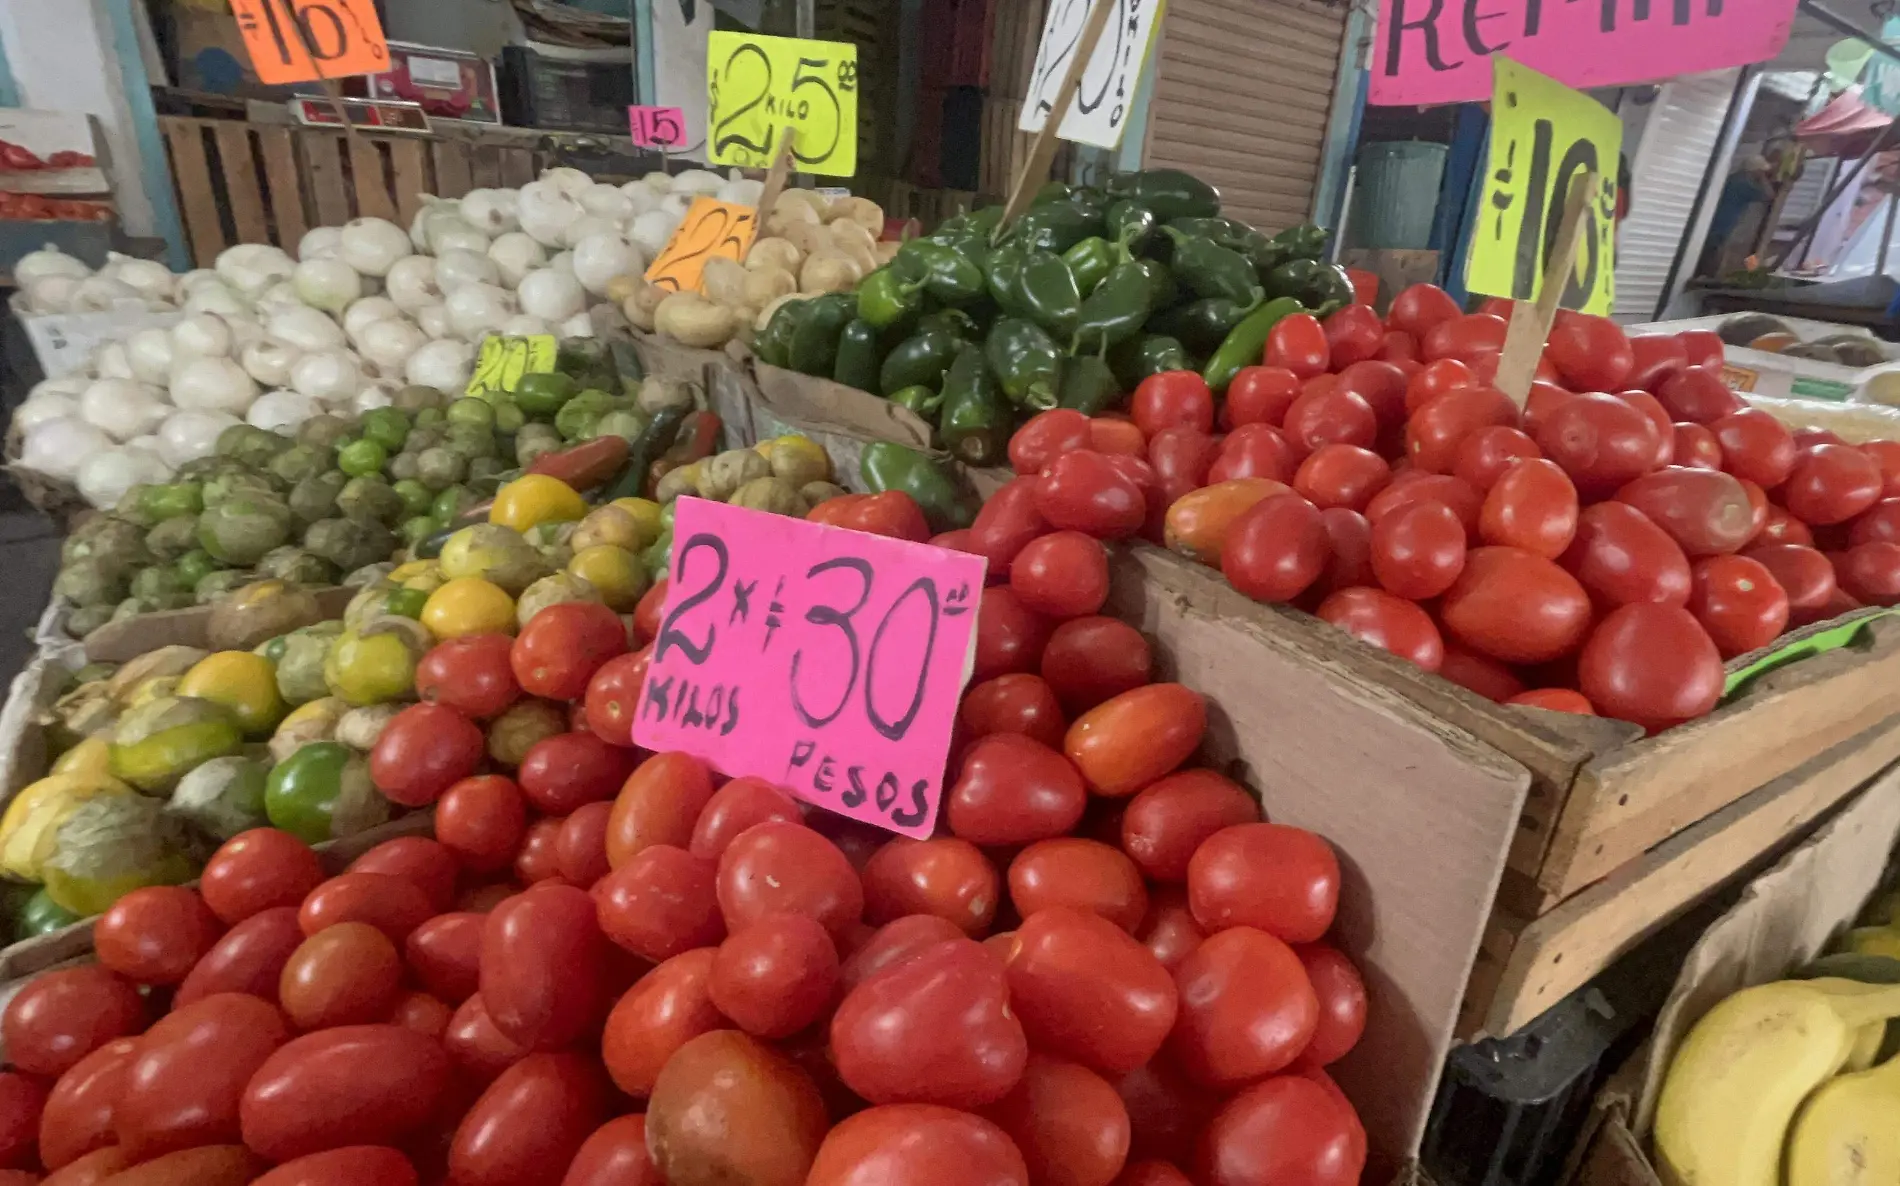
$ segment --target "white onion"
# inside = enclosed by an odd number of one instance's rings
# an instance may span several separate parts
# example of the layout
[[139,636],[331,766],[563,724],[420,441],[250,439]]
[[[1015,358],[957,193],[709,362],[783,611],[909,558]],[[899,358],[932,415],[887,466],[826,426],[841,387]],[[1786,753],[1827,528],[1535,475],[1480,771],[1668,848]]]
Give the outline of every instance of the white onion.
[[[303,306],[308,304],[293,281],[285,280],[273,283],[255,298],[254,306],[266,314],[273,310],[289,306]],[[328,260],[310,261],[314,264],[325,265],[337,263],[333,258]]]
[[763,181],[742,178],[726,182],[714,195],[718,200],[738,205],[757,206],[763,193]]
[[297,297],[312,307],[335,313],[339,313],[362,295],[362,282],[360,274],[342,258],[326,258],[298,263],[293,276]]
[[183,307],[187,313],[212,313],[228,317],[248,314],[252,307],[247,300],[227,284],[218,282],[200,284],[191,289]]
[[379,408],[392,406],[394,402],[395,388],[390,382],[378,381],[366,385],[354,398],[351,403],[351,408],[355,413],[360,414]]
[[656,208],[639,215],[634,219],[627,233],[628,239],[642,248],[649,258],[658,255],[677,228],[680,220],[661,208]]
[[575,277],[586,290],[596,296],[604,296],[608,282],[622,275],[638,275],[644,270],[645,262],[638,249],[630,245],[617,234],[592,236],[576,244],[573,250],[573,269]]
[[450,292],[445,303],[449,314],[450,322],[458,336],[471,341],[478,339],[482,334],[493,332],[512,315],[518,311],[515,295],[489,284],[467,284]]
[[95,374],[103,378],[122,379],[131,380],[136,378],[123,343],[119,341],[113,341],[105,344],[96,351],[92,363],[92,368]]
[[496,265],[499,283],[510,288],[517,287],[528,272],[546,263],[547,255],[542,245],[526,233],[515,231],[499,235],[487,248],[487,256]]
[[121,301],[141,299],[140,294],[129,285],[109,276],[95,274],[80,281],[68,301],[67,308],[73,312],[98,312],[109,311]]
[[435,277],[436,286],[445,298],[461,287],[473,284],[495,285],[500,277],[495,263],[484,254],[463,250],[451,250],[438,257],[436,262]]
[[609,219],[590,215],[586,215],[570,223],[563,235],[562,246],[571,248],[587,238],[602,235],[617,235],[621,233],[621,224]]
[[497,235],[514,230],[518,226],[517,217],[518,191],[511,189],[474,189],[460,199],[460,216],[473,225],[489,235]]
[[557,254],[549,260],[547,268],[570,276],[574,276],[574,264],[573,253],[570,249]]
[[172,402],[181,409],[243,413],[257,394],[256,384],[236,361],[225,357],[195,357],[176,368],[171,385]]
[[588,312],[582,311],[563,321],[558,328],[558,336],[563,339],[582,338],[591,338],[596,336],[594,324]]
[[472,375],[475,352],[473,345],[452,339],[442,339],[427,344],[411,356],[405,368],[404,377],[408,383],[430,387],[446,393],[459,393],[465,389]]
[[430,337],[413,323],[404,318],[394,317],[373,322],[366,326],[356,340],[358,348],[364,358],[382,370],[399,372],[409,356],[428,342]]
[[179,277],[176,287],[177,293],[187,296],[201,286],[208,283],[221,285],[224,283],[215,270],[207,268],[198,268],[190,271]]
[[537,270],[525,277],[517,290],[521,311],[551,322],[563,321],[584,310],[586,305],[586,292],[579,280],[570,273],[551,267]]
[[417,324],[430,339],[452,338],[454,334],[453,325],[445,305],[437,304],[425,306],[414,311]]
[[152,327],[133,332],[125,341],[125,352],[135,378],[150,385],[167,383],[173,360],[173,340],[168,330]]
[[517,211],[521,229],[545,246],[556,247],[561,245],[569,224],[585,214],[577,200],[549,181],[539,181],[521,188]]
[[82,279],[92,274],[92,269],[82,261],[61,251],[54,244],[47,244],[44,248],[26,253],[15,262],[12,269],[15,282],[22,287],[29,287],[36,281],[50,277],[59,276]]
[[398,309],[404,312],[412,312],[427,305],[441,303],[442,294],[437,284],[437,261],[428,255],[412,255],[397,262],[386,277],[385,289],[389,298]]
[[253,296],[279,280],[289,278],[296,265],[285,252],[274,246],[259,244],[241,244],[224,250],[216,259],[216,270],[221,277],[242,295]]
[[595,184],[577,195],[582,206],[588,215],[605,219],[616,224],[624,223],[632,218],[636,212],[632,200],[617,187],[610,184]]
[[21,460],[29,468],[55,477],[71,480],[88,457],[111,447],[112,441],[97,428],[76,417],[59,417],[44,421],[27,434],[23,442]]
[[355,357],[345,350],[325,350],[306,354],[296,362],[291,371],[291,388],[311,398],[328,402],[351,398],[364,384],[364,377]]
[[211,454],[215,449],[217,440],[224,430],[241,422],[236,416],[226,412],[190,410],[177,412],[170,416],[159,429],[159,456],[173,469]]
[[132,379],[102,378],[89,386],[79,401],[80,416],[87,423],[104,432],[115,441],[122,442],[153,431],[172,411],[158,398],[153,390]]
[[374,277],[383,277],[397,260],[413,253],[414,249],[406,233],[394,223],[380,218],[357,218],[345,224],[341,232],[340,258],[357,272]]
[[539,178],[540,182],[552,186],[560,192],[568,196],[577,198],[595,185],[592,177],[582,170],[570,167],[553,167],[543,171]]
[[429,251],[428,229],[430,222],[439,215],[458,217],[459,202],[452,200],[445,200],[430,194],[419,195],[423,206],[412,219],[408,231],[408,236],[416,253]]
[[628,199],[630,212],[629,220],[656,208],[659,200],[659,195],[642,182],[637,181],[627,183],[620,187],[623,195]]
[[223,318],[213,313],[195,313],[185,317],[170,329],[170,343],[174,362],[190,357],[226,357],[232,352],[233,336],[230,324]]
[[438,217],[428,227],[430,252],[437,255],[449,250],[486,251],[490,240],[489,235],[459,217]]
[[80,493],[97,509],[108,510],[116,506],[134,485],[164,482],[170,475],[170,470],[160,458],[141,449],[108,449],[91,456],[80,466],[75,476]]
[[547,335],[554,332],[548,322],[543,319],[522,312],[510,318],[495,331],[504,336],[532,336]]
[[303,353],[296,348],[279,342],[261,341],[245,347],[240,357],[240,361],[247,374],[260,385],[267,388],[280,387],[289,382],[291,370]]
[[146,299],[169,300],[175,290],[175,276],[165,265],[156,261],[137,258],[110,251],[107,267],[101,271],[110,271],[114,278],[128,285]]
[[334,227],[318,227],[307,232],[299,242],[297,253],[299,261],[307,262],[312,260],[337,257],[341,247],[341,229]]
[[664,195],[673,191],[674,185],[673,176],[663,171],[657,170],[648,173],[640,179],[640,183],[648,187],[657,195]]
[[342,325],[347,336],[354,342],[367,326],[375,322],[403,316],[401,308],[387,296],[363,297],[349,306],[342,318]]
[[672,177],[672,192],[679,194],[694,195],[701,194],[710,195],[714,193],[725,183],[725,179],[715,172],[701,169],[686,169]]
[[23,282],[28,307],[33,313],[44,314],[63,312],[67,309],[84,278],[60,271],[41,275],[30,281]]
[[56,392],[31,395],[13,414],[12,424],[23,432],[30,432],[42,423],[63,417],[79,417],[78,399],[72,395]]
[[314,399],[299,392],[286,390],[273,390],[261,395],[252,405],[244,418],[252,426],[283,434],[323,411],[322,406]]
[[232,340],[232,351],[234,355],[250,345],[268,340],[263,325],[253,317],[244,315],[233,315],[222,318],[230,329]]
[[341,348],[347,342],[344,332],[338,324],[320,311],[305,307],[279,309],[272,314],[266,328],[271,338],[307,352]]

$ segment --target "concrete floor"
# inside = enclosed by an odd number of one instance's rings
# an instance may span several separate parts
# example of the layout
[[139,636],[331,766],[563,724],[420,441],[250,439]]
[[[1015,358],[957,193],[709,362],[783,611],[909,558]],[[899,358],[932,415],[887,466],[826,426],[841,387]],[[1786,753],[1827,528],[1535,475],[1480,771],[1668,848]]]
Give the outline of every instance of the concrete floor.
[[[53,522],[28,504],[10,478],[0,474],[0,690],[4,689],[32,655],[32,632],[46,604],[58,566],[60,536]],[[0,409],[0,429],[33,384],[41,377],[30,347],[15,320],[5,310],[7,290],[0,287]]]

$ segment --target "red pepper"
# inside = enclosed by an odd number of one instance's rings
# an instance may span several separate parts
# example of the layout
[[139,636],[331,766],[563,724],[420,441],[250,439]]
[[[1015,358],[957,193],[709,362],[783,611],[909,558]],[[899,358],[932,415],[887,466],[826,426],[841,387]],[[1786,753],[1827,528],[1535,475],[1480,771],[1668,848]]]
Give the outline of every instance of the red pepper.
[[579,492],[599,486],[609,480],[624,466],[629,454],[629,445],[625,439],[616,435],[604,435],[560,451],[542,454],[531,463],[526,473],[553,476]]
[[808,521],[914,542],[922,542],[930,538],[929,529],[920,507],[911,496],[901,491],[887,491],[875,495],[849,494],[832,498],[813,508],[807,515]]

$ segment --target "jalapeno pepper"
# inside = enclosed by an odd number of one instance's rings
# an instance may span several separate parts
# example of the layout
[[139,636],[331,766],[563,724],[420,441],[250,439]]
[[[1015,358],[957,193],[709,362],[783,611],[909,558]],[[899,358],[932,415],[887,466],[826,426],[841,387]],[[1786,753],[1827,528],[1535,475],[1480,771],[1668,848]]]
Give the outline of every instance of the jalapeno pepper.
[[894,392],[888,398],[891,403],[909,410],[927,422],[934,424],[943,401],[943,395],[927,386],[913,385]]
[[1140,251],[1152,235],[1157,223],[1153,212],[1139,203],[1128,200],[1119,200],[1109,206],[1105,216],[1105,225],[1108,236],[1130,252]]
[[782,302],[768,320],[765,328],[755,338],[751,348],[756,357],[773,366],[788,367],[791,338],[811,303],[809,299],[796,299]]
[[791,369],[808,375],[829,376],[833,369],[840,337],[856,311],[858,300],[855,294],[830,293],[817,297],[808,303],[810,307],[793,332],[790,342],[788,357]]
[[1192,369],[1185,349],[1177,339],[1163,335],[1143,333],[1128,339],[1109,349],[1106,358],[1117,380],[1125,390],[1133,390],[1148,376],[1165,371]]
[[901,273],[905,279],[920,282],[925,292],[943,304],[957,306],[969,303],[984,292],[984,272],[964,252],[952,246],[920,239],[906,243],[893,260],[892,270]]
[[1033,250],[1026,255],[1015,286],[1015,293],[1020,312],[1060,340],[1065,340],[1072,336],[1080,310],[1081,299],[1074,275],[1059,256],[1047,251]]
[[938,434],[943,447],[955,458],[979,467],[994,464],[1004,457],[1015,418],[988,370],[981,349],[966,344],[960,348],[944,380]]
[[873,442],[863,449],[860,462],[860,476],[867,491],[876,494],[896,489],[908,494],[922,510],[933,531],[945,531],[968,526],[974,518],[974,510],[945,469],[930,456],[905,446],[889,442]]
[[1257,364],[1262,357],[1266,341],[1274,325],[1287,316],[1301,311],[1301,303],[1294,298],[1282,297],[1266,302],[1248,314],[1233,328],[1207,361],[1202,373],[1207,385],[1216,392],[1224,392],[1237,372],[1247,366]]
[[943,329],[932,327],[919,329],[918,333],[898,344],[886,356],[879,373],[879,391],[887,396],[903,388],[920,385],[935,389],[940,389],[945,374],[963,343],[959,337]]
[[840,337],[832,377],[838,383],[861,390],[870,391],[877,385],[881,362],[878,329],[860,317],[851,321],[845,328]]
[[1059,406],[1080,411],[1091,416],[1110,410],[1120,401],[1123,390],[1108,363],[1100,357],[1085,354],[1065,360],[1059,395]]
[[1157,218],[1165,221],[1183,217],[1211,217],[1220,213],[1219,192],[1197,177],[1178,169],[1151,169],[1111,176],[1106,185],[1107,194],[1112,198],[1133,200],[1149,208]]
[[1256,272],[1245,257],[1208,239],[1185,233],[1170,225],[1160,229],[1174,243],[1174,255],[1171,265],[1175,273],[1198,297],[1243,301],[1261,291]]
[[1062,259],[1070,268],[1081,296],[1086,298],[1107,275],[1117,262],[1116,249],[1103,237],[1090,237],[1079,242],[1062,254]]
[[1004,317],[998,320],[989,332],[985,344],[985,359],[1007,398],[1015,405],[1026,410],[1039,411],[1055,406],[1062,354],[1055,341],[1037,325],[1024,319]]
[[1081,305],[1071,353],[1100,353],[1140,331],[1150,312],[1148,283],[1145,271],[1132,260],[1116,266]]
[[1191,352],[1202,355],[1212,354],[1233,328],[1260,304],[1260,297],[1247,302],[1239,302],[1216,298],[1193,301],[1165,311],[1151,318],[1147,327],[1150,331],[1175,337]]

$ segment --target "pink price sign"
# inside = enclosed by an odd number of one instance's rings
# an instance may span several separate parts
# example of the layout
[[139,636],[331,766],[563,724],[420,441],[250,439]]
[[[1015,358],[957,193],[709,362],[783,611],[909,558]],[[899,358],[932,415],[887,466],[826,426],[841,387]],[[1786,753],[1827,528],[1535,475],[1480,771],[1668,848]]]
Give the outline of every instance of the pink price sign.
[[952,727],[973,660],[976,613],[986,573],[981,557],[687,497],[676,509],[669,591],[632,733],[634,742],[651,750],[691,752],[728,776],[759,776],[816,805],[913,838],[931,836],[939,808]]
[[669,149],[683,146],[685,138],[684,114],[682,108],[633,105],[628,108],[632,140],[637,147]]

